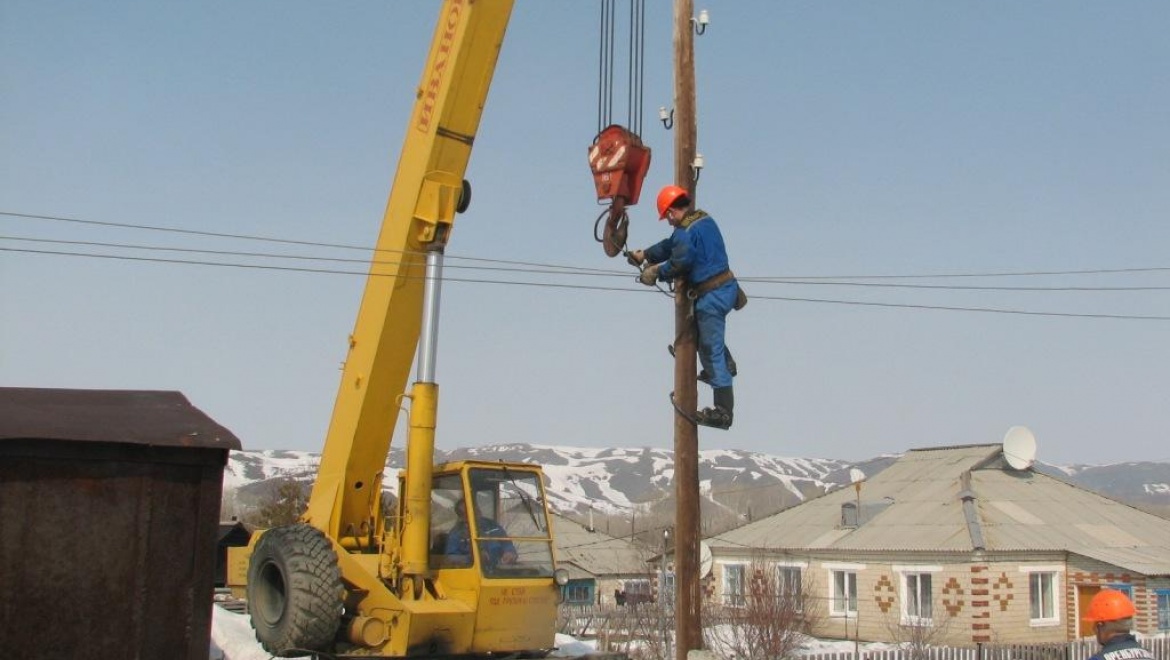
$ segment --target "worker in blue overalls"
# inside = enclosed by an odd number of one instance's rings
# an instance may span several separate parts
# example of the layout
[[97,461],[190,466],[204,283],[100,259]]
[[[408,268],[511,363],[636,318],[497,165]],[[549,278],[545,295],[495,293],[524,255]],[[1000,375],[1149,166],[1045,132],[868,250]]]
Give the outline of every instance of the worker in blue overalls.
[[725,430],[732,425],[734,405],[733,380],[736,370],[725,344],[726,317],[731,311],[742,307],[746,299],[729,267],[728,257],[722,235],[714,219],[702,210],[691,210],[691,199],[686,190],[678,186],[667,185],[659,193],[657,199],[658,218],[667,220],[674,229],[670,237],[648,248],[631,252],[628,259],[636,265],[649,263],[638,279],[647,286],[685,276],[690,282],[698,334],[699,354],[702,370],[698,378],[713,387],[714,405],[697,412],[696,420],[699,424]]

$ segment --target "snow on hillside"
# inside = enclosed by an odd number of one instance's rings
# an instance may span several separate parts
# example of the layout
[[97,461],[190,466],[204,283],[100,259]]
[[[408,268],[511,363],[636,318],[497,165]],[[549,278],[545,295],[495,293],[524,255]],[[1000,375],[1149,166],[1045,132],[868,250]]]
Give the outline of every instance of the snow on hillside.
[[259,481],[287,476],[315,475],[318,468],[320,458],[319,454],[301,451],[271,450],[245,450],[243,451],[232,451],[224,471],[223,488],[228,489],[236,489],[242,486]]
[[[675,459],[671,450],[651,448],[587,448],[549,445],[509,444],[436,451],[435,462],[462,460],[500,460],[541,464],[548,480],[548,496],[553,509],[562,513],[593,511],[603,515],[624,515],[640,506],[653,505],[672,494]],[[836,459],[782,457],[738,450],[707,450],[699,452],[700,491],[706,499],[717,499],[726,507],[777,510],[850,483],[850,468],[859,468],[872,477],[893,462],[897,455],[883,455],[858,464]],[[1037,463],[1035,469],[1124,502],[1161,506],[1170,505],[1170,463],[1146,462],[1098,466],[1082,465],[1062,466]],[[289,477],[311,484],[320,463],[320,454],[311,452],[271,450],[232,451],[223,475],[225,491],[236,491],[271,479]],[[386,488],[392,492],[398,487],[393,475],[403,467],[404,452],[395,446],[388,454]]]
[[[561,511],[586,511],[592,509],[600,513],[624,513],[639,505],[662,499],[672,488],[674,457],[670,450],[647,448],[586,448],[543,445],[509,444],[436,452],[436,462],[465,459],[516,461],[541,464],[549,482],[549,497],[554,508]],[[835,484],[826,477],[849,466],[847,462],[829,459],[787,458],[735,450],[709,450],[699,452],[701,488],[706,495],[732,489],[784,488],[795,501],[803,500],[811,492],[821,492]],[[233,490],[274,478],[288,477],[310,482],[319,466],[320,454],[308,452],[269,450],[232,451],[224,475],[224,489]],[[386,463],[387,472],[392,473],[402,467],[402,451],[393,450]],[[392,493],[396,486],[395,479],[387,479],[386,486]]]

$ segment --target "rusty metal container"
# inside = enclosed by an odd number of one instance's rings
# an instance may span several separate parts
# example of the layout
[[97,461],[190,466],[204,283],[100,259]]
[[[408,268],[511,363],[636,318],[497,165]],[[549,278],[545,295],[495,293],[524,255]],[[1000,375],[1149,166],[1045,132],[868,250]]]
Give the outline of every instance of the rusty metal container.
[[0,648],[6,658],[178,659],[207,660],[209,653],[212,600],[223,470],[229,450],[241,448],[238,438],[193,406],[179,392],[0,388]]

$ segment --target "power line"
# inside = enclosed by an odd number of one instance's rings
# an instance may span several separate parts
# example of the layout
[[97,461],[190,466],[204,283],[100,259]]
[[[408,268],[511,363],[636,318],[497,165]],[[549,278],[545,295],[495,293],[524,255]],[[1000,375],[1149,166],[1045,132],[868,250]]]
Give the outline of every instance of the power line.
[[[94,247],[201,254],[222,256],[266,258],[339,263],[369,264],[393,266],[402,265],[401,261],[388,261],[351,258],[329,257],[263,252],[202,249],[123,243],[53,239],[0,235],[0,240]],[[953,291],[1021,291],[1025,292],[1120,291],[1141,291],[1170,290],[1170,286],[1037,287],[1017,286],[979,286],[878,283],[867,282],[803,281],[799,279],[746,277],[737,277],[740,282],[750,283],[822,286],[845,286],[869,288],[927,289]],[[448,268],[475,270],[551,274],[573,274],[610,277],[630,277],[629,272],[559,266],[554,267],[523,264],[522,267],[502,267],[449,265]]]
[[[772,281],[791,284],[805,283],[810,284],[827,280],[921,279],[1051,276],[1170,272],[1170,266],[1152,266],[1148,267],[1080,269],[1041,271],[1007,271],[940,273],[828,275],[740,278],[741,280],[765,283]],[[0,216],[73,223],[105,227],[165,232],[209,237],[268,242],[315,247],[410,254],[423,254],[417,251],[389,250],[354,245],[290,239],[254,235],[225,233],[147,225],[90,220],[57,216],[0,211]],[[575,271],[614,274],[621,271],[576,267],[534,262],[480,258],[448,254],[447,258],[524,266],[566,269]],[[804,283],[798,280],[811,280]]]
[[997,308],[973,307],[874,302],[864,301],[848,301],[825,299],[772,296],[756,296],[751,299],[758,299],[829,304],[867,306],[893,308],[933,310],[940,311],[954,311],[1019,315],[1078,318],[1160,321],[1170,321],[1170,316],[1079,313],[1047,312]]
[[1053,271],[1008,271],[908,274],[874,274],[811,276],[801,276],[789,279],[823,280],[880,279],[934,279],[957,278],[1010,277],[1116,274],[1170,271],[1170,266],[1165,267],[1145,267],[1098,269],[1080,269]]
[[[50,244],[150,251],[158,251],[221,256],[265,258],[369,265],[392,266],[404,265],[402,261],[391,261],[350,258],[327,257],[246,251],[219,250],[104,242],[37,238],[0,235],[0,240],[8,240]],[[542,267],[525,265],[521,267],[446,265],[445,268],[558,275],[581,275],[603,277],[631,277],[631,273],[619,271],[602,271],[594,269],[579,269],[567,266],[548,266]],[[62,255],[99,256],[89,253],[75,253],[61,252]],[[420,265],[424,263],[420,260],[406,265]],[[212,265],[219,262],[199,262],[205,265]],[[354,274],[347,271],[336,271],[341,274]]]
[[779,284],[821,286],[839,286],[881,288],[958,291],[1007,291],[1030,292],[1115,291],[1139,291],[1170,290],[1170,286],[997,286],[975,285],[938,285],[834,281],[819,280],[815,281],[804,281],[793,279],[741,277],[736,276],[738,281],[768,284]]
[[[754,295],[753,299],[859,306],[910,309],[1055,317],[1153,321],[1170,321],[1170,316],[1051,312],[982,307],[970,307],[842,300]],[[0,247],[0,251],[43,255],[88,257],[142,262],[227,267],[250,269],[359,276],[394,276],[360,271],[350,271],[284,266],[200,261],[72,252],[10,248]],[[490,280],[466,278],[444,278],[445,282],[509,285],[582,290],[629,292],[638,293],[656,293],[657,290],[519,281],[511,280]],[[418,276],[414,279],[422,279],[426,276]]]
[[194,235],[209,237],[269,242],[308,246],[366,250],[370,248],[341,244],[336,244],[240,234],[233,234],[167,227],[89,220],[67,217],[0,211],[0,215],[30,219],[45,220],[115,228],[133,229]]
[[[401,250],[333,243],[278,238],[255,235],[223,233],[168,227],[88,220],[58,216],[40,215],[0,211],[0,215],[30,219],[44,220],[123,229],[133,229],[217,238],[222,238],[304,246],[351,250],[356,250],[364,252],[425,255],[424,251]],[[536,267],[568,269],[575,271],[588,271],[604,273],[614,273],[618,271],[574,267],[543,263],[459,256],[455,254],[446,254],[447,258],[492,263],[498,263]]]
[[[425,275],[412,276],[387,273],[371,273],[364,271],[352,271],[286,266],[172,259],[105,254],[10,248],[0,247],[0,251],[55,256],[70,256],[138,262],[236,268],[261,270],[356,276],[391,277],[420,280],[426,279]],[[453,278],[445,276],[441,279],[445,282],[510,285],[587,290],[641,293],[657,293],[655,289],[623,288],[508,280],[494,280],[463,278]]]

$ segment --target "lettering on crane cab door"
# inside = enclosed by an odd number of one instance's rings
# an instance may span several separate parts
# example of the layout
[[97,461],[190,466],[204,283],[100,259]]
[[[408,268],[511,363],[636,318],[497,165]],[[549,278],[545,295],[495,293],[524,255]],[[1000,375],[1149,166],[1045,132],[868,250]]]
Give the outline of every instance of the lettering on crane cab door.
[[527,593],[526,587],[502,588],[499,596],[493,596],[488,598],[489,604],[493,606],[510,605],[546,605],[552,603],[551,597],[546,594],[533,595]]
[[426,132],[430,130],[440,88],[447,71],[456,33],[464,8],[464,0],[452,0],[449,4],[449,8],[443,23],[443,32],[440,38],[438,47],[428,80],[422,91],[422,102],[416,127],[419,131]]

